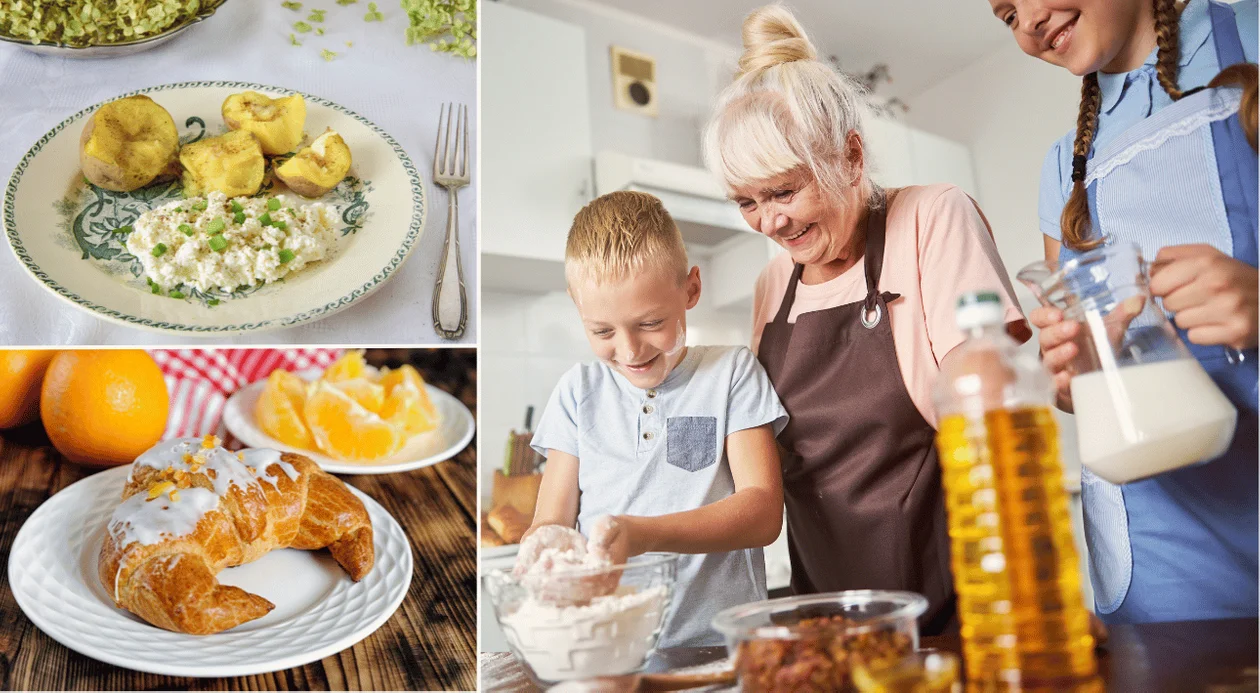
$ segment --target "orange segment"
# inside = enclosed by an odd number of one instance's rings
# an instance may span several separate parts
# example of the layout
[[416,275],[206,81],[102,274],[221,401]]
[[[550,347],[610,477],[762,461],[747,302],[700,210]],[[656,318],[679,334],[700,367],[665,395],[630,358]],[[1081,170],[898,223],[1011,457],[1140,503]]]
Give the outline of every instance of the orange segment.
[[35,421],[39,416],[39,401],[41,386],[47,367],[57,352],[52,350],[2,350],[0,354],[0,429],[18,426]]
[[423,416],[432,423],[426,430],[430,430],[435,427],[438,419],[438,413],[428,394],[424,380],[416,369],[409,364],[403,366],[396,370],[385,372],[380,381],[381,385],[385,387],[387,396],[393,393],[395,389],[400,386],[408,390],[414,391],[417,397],[418,405]]
[[158,442],[166,426],[169,406],[169,396],[161,370],[149,355],[140,350],[83,350],[61,352],[52,358],[43,380],[40,398],[41,417],[51,442],[70,461],[91,466],[105,466],[129,463]]
[[381,385],[372,382],[365,378],[357,378],[353,379],[335,382],[333,386],[349,396],[366,409],[374,413],[379,413],[386,399],[386,389]]
[[320,379],[329,382],[337,382],[367,377],[368,371],[362,351],[348,351],[338,359],[324,372]]
[[307,423],[319,449],[332,457],[348,461],[374,461],[389,456],[401,448],[404,440],[401,430],[365,408],[348,395],[327,383],[318,381],[306,402],[304,411]]
[[314,448],[314,441],[304,420],[304,409],[306,397],[306,382],[291,372],[276,369],[269,376],[256,405],[256,417],[260,426],[268,435],[288,445],[306,449]]
[[406,387],[396,388],[387,396],[379,415],[386,420],[400,427],[408,437],[433,430],[437,427],[437,420],[426,411],[416,390]]

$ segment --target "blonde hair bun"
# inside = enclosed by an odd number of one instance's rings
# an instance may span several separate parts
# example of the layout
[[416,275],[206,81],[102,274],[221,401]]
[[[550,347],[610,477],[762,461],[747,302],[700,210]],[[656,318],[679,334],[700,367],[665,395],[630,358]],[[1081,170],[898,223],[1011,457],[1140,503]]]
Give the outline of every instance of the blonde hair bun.
[[748,15],[743,24],[742,33],[744,52],[739,61],[739,76],[762,71],[786,63],[817,59],[817,52],[791,11],[782,5],[772,4],[760,8]]

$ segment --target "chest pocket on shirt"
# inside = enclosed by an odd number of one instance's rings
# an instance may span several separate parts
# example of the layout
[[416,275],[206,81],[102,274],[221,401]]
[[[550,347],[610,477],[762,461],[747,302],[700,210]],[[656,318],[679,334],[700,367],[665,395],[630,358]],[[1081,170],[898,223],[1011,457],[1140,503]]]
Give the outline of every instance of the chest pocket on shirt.
[[701,470],[717,462],[716,431],[716,417],[670,417],[667,421],[667,460],[670,465],[692,472]]

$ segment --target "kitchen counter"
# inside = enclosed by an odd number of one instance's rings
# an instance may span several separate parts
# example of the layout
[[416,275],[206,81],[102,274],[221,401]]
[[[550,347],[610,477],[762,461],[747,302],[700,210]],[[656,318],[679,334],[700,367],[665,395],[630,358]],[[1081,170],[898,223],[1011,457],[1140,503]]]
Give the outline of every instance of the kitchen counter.
[[[1260,623],[1256,618],[1239,619],[1161,623],[1112,627],[1109,640],[1099,652],[1099,675],[1107,691],[1141,691],[1145,693],[1204,691],[1210,690],[1217,693],[1257,690],[1258,630]],[[542,690],[529,680],[522,667],[510,653],[481,653],[482,690],[515,693],[531,693]],[[654,672],[696,666],[719,660],[726,656],[725,648],[677,648],[658,652],[649,663],[648,671]],[[920,646],[960,653],[961,645],[958,636],[922,637]]]

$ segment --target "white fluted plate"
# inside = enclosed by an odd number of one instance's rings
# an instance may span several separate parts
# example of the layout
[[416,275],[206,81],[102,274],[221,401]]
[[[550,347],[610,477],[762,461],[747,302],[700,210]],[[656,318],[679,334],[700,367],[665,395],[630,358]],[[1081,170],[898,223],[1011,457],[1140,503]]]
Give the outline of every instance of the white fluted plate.
[[160,675],[202,677],[244,676],[293,668],[335,654],[366,638],[386,622],[404,600],[412,574],[411,550],[402,528],[383,507],[353,486],[347,487],[364,502],[374,529],[375,565],[363,580],[355,584],[326,551],[275,550],[249,565],[226,569],[218,575],[222,583],[238,586],[271,600],[277,607],[266,616],[218,634],[202,636],[175,633],[158,628],[117,607],[98,577],[97,560],[108,520],[119,503],[130,465],[98,473],[66,488],[38,507],[18,532],[9,557],[8,580],[19,607],[41,631],[72,650],[112,665]]

